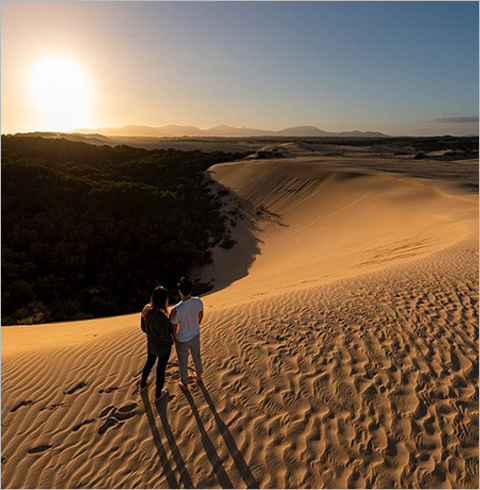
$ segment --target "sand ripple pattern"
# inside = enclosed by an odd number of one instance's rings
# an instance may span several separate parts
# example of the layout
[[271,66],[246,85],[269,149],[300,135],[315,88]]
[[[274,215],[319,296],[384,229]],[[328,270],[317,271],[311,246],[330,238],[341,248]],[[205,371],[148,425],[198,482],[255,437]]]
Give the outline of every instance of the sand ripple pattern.
[[203,329],[205,387],[196,386],[189,397],[175,389],[178,378],[175,354],[168,367],[167,382],[172,396],[158,408],[135,392],[144,356],[144,341],[136,323],[120,331],[79,346],[6,356],[2,361],[2,484],[4,488],[231,488],[400,488],[469,488],[478,486],[478,301],[477,246],[468,241],[411,264],[341,282],[282,295],[211,313]]

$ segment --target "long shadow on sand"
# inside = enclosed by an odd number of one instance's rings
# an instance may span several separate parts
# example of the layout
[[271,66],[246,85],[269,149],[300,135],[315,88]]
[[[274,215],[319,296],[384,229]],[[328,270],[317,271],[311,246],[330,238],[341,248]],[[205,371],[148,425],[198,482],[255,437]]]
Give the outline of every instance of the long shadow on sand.
[[150,402],[148,399],[148,395],[145,391],[142,395],[142,399],[144,404],[145,410],[149,423],[154,441],[157,449],[157,453],[166,478],[169,486],[169,488],[179,488],[179,485],[173,471],[167,455],[162,443],[155,421]]
[[200,431],[201,439],[203,445],[207,456],[214,472],[222,488],[235,488],[225,470],[221,460],[206,430],[192,396],[190,393],[184,393],[190,405]]
[[256,480],[238,447],[230,431],[218,413],[212,400],[204,384],[199,381],[198,385],[201,389],[209,407],[213,415],[219,431],[224,440],[226,445],[237,468],[245,483],[249,489],[256,489],[260,488],[258,481]]
[[193,483],[177,444],[168,420],[167,407],[167,400],[161,401],[156,403],[157,410],[161,420],[163,428],[169,444],[181,480],[184,488],[194,489]]

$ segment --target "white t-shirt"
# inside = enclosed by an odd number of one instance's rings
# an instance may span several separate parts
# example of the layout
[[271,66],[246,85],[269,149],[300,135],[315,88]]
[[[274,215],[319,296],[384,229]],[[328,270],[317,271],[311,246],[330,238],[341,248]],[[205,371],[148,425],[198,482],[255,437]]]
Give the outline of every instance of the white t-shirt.
[[185,342],[189,341],[195,337],[200,333],[200,328],[198,315],[204,309],[202,300],[197,297],[192,297],[187,300],[181,302],[175,306],[175,314],[171,321],[172,323],[180,325],[177,334],[177,340],[181,342]]

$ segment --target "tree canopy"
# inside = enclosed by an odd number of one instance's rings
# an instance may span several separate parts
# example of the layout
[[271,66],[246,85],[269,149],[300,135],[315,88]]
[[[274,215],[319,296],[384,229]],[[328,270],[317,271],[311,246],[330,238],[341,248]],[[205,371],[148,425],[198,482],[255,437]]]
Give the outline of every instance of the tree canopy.
[[221,243],[228,231],[219,198],[211,189],[211,183],[204,171],[213,164],[240,158],[246,155],[215,152],[137,149],[126,146],[96,146],[59,139],[11,136],[2,136],[2,324],[25,324],[116,315],[140,310],[157,284],[173,288],[179,277],[210,262],[212,245]]

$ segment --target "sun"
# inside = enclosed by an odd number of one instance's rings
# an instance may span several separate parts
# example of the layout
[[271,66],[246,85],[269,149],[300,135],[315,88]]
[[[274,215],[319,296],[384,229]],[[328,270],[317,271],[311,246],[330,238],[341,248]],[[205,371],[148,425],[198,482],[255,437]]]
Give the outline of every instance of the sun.
[[38,122],[38,126],[45,130],[62,131],[70,130],[88,123],[91,106],[91,93],[90,84],[86,73],[82,66],[72,58],[57,56],[42,59],[33,64],[29,76],[31,98]]

